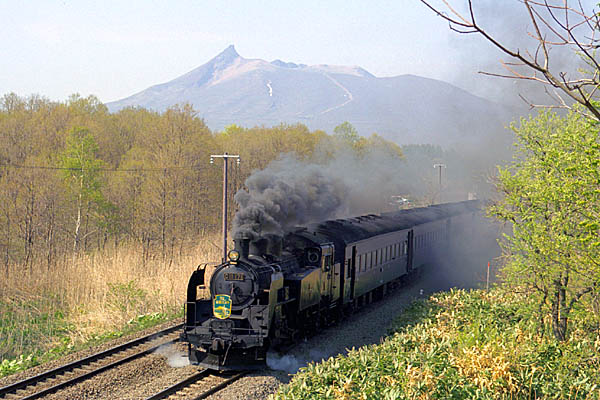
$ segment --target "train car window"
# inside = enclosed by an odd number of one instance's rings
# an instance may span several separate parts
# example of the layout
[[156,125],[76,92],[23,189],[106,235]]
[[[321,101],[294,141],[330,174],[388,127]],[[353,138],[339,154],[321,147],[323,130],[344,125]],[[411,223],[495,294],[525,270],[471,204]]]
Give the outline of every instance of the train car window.
[[389,261],[390,257],[390,246],[386,246],[385,249],[385,256],[384,260],[385,262]]
[[370,262],[368,266],[370,268],[372,268],[376,263],[376,251],[372,251],[371,253]]

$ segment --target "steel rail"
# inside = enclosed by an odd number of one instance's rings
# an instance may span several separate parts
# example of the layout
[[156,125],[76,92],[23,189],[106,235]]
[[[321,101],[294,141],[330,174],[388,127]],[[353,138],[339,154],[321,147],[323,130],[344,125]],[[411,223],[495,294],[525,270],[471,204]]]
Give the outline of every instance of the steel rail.
[[[84,358],[34,376],[0,388],[0,397],[15,393],[19,390],[28,387],[32,387],[40,383],[49,379],[108,357],[130,348],[162,337],[182,328],[183,324],[179,324],[172,327],[145,336],[111,348]],[[161,346],[178,341],[180,339],[174,339],[138,353],[129,356],[56,385],[22,399],[34,399],[47,394],[52,393],[63,388],[88,378],[101,372],[155,351]]]
[[244,371],[244,372],[239,373],[230,378],[216,386],[204,392],[200,395],[192,399],[195,400],[200,400],[205,399],[211,395],[221,390],[237,380],[242,377],[248,373],[248,371]]
[[[161,400],[166,398],[197,382],[203,378],[211,374],[210,370],[205,369],[171,386],[166,389],[147,398],[144,400]],[[244,371],[233,376],[205,391],[195,397],[186,397],[186,399],[198,400],[205,399],[211,395],[223,389],[240,378],[248,373],[248,371]]]
[[204,369],[189,377],[165,389],[164,390],[149,397],[145,400],[160,400],[166,398],[188,386],[196,382],[209,375],[210,373],[208,369]]

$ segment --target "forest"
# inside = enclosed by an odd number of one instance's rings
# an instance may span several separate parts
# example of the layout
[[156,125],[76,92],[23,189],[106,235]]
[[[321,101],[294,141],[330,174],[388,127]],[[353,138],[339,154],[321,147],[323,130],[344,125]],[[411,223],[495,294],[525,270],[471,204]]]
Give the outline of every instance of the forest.
[[[332,135],[319,130],[311,131],[302,124],[247,128],[231,125],[221,132],[211,132],[191,105],[177,105],[161,113],[139,108],[127,108],[113,114],[94,96],[84,98],[74,94],[65,102],[51,101],[35,95],[27,97],[8,94],[0,99],[0,252],[4,269],[8,273],[11,265],[30,270],[41,269],[49,270],[57,263],[78,254],[104,248],[108,245],[136,245],[146,258],[159,256],[164,260],[192,245],[202,236],[220,231],[222,199],[222,172],[221,161],[210,164],[210,154],[240,154],[242,162],[229,168],[230,215],[235,213],[234,195],[252,171],[261,170],[282,154],[293,153],[296,157],[318,163],[330,159],[335,151],[344,145],[358,158],[370,149],[389,148],[400,159],[402,152],[400,147],[375,134],[368,138],[360,137],[349,123],[341,124]],[[443,153],[441,149],[430,146],[425,151]]]

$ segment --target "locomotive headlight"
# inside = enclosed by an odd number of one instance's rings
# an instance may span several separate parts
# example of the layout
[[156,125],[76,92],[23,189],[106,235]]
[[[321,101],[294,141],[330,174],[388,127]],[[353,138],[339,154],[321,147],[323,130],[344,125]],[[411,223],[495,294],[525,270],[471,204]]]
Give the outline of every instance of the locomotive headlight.
[[240,257],[240,256],[239,252],[235,250],[230,250],[228,254],[228,258],[232,261],[238,261]]

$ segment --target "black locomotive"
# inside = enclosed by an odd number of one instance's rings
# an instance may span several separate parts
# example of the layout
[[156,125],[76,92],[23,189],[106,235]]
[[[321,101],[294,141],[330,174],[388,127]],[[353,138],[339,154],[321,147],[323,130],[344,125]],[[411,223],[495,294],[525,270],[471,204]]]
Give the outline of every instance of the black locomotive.
[[252,241],[243,237],[234,238],[235,249],[229,252],[228,259],[214,270],[209,282],[210,298],[199,298],[205,283],[205,267],[200,267],[192,274],[187,291],[186,318],[182,338],[189,343],[189,358],[191,363],[215,370],[245,370],[264,366],[267,349],[292,343],[300,337],[315,331],[324,325],[342,318],[346,312],[385,295],[389,287],[429,264],[435,265],[435,256],[444,252],[453,237],[461,237],[469,222],[479,210],[478,201],[465,201],[404,210],[388,213],[327,221],[296,229],[282,237],[268,235]]

